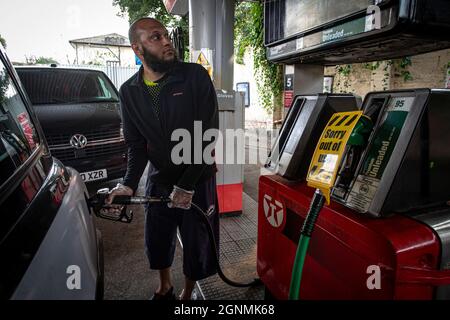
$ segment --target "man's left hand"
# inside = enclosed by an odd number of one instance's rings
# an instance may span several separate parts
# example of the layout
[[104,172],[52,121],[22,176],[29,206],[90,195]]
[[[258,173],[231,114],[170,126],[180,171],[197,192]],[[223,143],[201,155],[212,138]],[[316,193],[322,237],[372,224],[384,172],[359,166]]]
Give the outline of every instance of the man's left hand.
[[173,190],[169,197],[172,201],[168,203],[168,208],[179,208],[187,210],[191,208],[192,199],[194,194],[194,191],[189,191],[181,188],[177,186],[174,186]]

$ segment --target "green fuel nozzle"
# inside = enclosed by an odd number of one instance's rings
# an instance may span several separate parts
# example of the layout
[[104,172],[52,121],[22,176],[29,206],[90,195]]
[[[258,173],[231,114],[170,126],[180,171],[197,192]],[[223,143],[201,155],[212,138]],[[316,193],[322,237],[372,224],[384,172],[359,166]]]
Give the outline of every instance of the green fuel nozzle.
[[368,140],[369,136],[373,129],[373,125],[372,121],[368,116],[362,115],[358,121],[350,136],[349,140],[347,141],[347,145],[352,146],[365,146]]

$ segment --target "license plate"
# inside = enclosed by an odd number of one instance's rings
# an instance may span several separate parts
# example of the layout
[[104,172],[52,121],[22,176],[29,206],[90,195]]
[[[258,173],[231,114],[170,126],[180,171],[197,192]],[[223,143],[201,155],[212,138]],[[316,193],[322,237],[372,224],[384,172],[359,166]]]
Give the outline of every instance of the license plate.
[[100,169],[102,170],[97,170],[93,171],[80,173],[80,175],[84,182],[86,182],[98,180],[107,178],[107,170],[105,169]]

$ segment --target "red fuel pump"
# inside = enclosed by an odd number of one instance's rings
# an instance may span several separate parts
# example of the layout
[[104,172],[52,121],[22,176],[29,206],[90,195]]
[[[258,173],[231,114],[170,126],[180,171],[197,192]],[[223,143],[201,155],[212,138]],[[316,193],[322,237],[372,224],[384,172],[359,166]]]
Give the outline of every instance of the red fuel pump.
[[[450,102],[450,90],[411,90],[367,94],[362,110],[375,124],[366,147],[362,150],[346,147],[334,187],[331,192],[331,202],[321,210],[311,237],[303,269],[300,294],[301,299],[450,299],[450,251],[450,209],[448,205],[450,177],[450,153],[445,146],[450,138],[446,125],[450,120],[450,113],[445,106]],[[276,299],[288,299],[294,260],[302,226],[315,190],[307,186],[303,179],[292,181],[277,175],[260,177],[259,191],[257,271],[266,288]],[[288,141],[299,137],[286,137]]]

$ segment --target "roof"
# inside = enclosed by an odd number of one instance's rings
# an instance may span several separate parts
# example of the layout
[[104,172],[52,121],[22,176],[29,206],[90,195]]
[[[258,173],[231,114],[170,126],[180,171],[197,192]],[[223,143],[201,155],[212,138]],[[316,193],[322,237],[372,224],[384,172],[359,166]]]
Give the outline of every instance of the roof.
[[130,47],[130,43],[128,39],[128,38],[116,33],[112,33],[110,34],[78,39],[70,40],[69,39],[69,43],[73,45],[76,44],[84,44],[96,46],[115,46]]
[[55,67],[47,65],[27,65],[23,66],[14,66],[15,69],[28,70],[68,70],[73,71],[94,72],[100,72],[104,74],[106,73],[99,69],[94,69],[86,68],[75,66],[66,66],[62,67],[56,66]]

